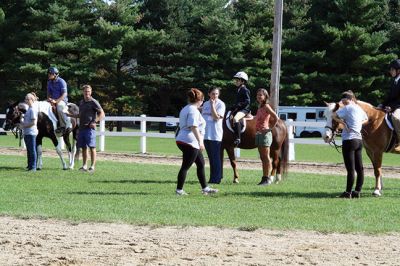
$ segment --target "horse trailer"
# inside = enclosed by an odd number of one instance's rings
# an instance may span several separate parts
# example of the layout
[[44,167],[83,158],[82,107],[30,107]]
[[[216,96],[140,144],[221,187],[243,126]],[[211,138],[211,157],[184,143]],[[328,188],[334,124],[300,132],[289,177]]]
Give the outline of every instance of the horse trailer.
[[[292,119],[293,121],[314,122],[326,122],[326,118],[324,116],[324,111],[327,107],[313,107],[291,106],[279,106],[278,113],[279,118],[282,120]],[[321,137],[325,128],[302,126],[296,126],[294,129],[294,137]]]

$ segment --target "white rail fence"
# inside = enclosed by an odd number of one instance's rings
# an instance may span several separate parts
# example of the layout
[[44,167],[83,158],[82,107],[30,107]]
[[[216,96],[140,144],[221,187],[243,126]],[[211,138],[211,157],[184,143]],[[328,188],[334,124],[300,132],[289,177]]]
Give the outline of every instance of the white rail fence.
[[[147,137],[160,138],[166,138],[171,139],[175,138],[175,133],[161,133],[147,132],[147,122],[165,122],[178,123],[180,119],[169,117],[147,117],[145,114],[140,116],[106,116],[104,120],[100,121],[100,126],[97,134],[99,137],[99,151],[105,151],[106,143],[106,136],[112,136],[135,137],[140,137],[140,153],[147,153]],[[294,127],[298,126],[305,127],[310,127],[325,128],[325,122],[313,122],[293,121],[289,119],[286,123],[289,130],[289,137],[290,141],[289,148],[289,156],[290,160],[295,160],[295,153],[294,144],[325,144],[325,142],[321,139],[294,138],[293,131],[294,133]],[[136,132],[115,132],[106,130],[105,124],[107,121],[114,122],[118,121],[123,122],[140,122],[140,131]],[[240,150],[236,148],[236,155],[240,158]],[[0,113],[0,119],[4,119],[5,115]],[[336,142],[340,145],[340,139]]]

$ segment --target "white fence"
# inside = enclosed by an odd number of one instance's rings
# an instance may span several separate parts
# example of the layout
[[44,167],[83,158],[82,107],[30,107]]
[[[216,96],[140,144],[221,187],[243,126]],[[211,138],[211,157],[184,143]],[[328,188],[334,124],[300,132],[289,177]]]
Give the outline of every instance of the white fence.
[[[145,114],[140,116],[106,116],[104,120],[100,121],[100,128],[97,134],[99,137],[99,151],[105,151],[106,141],[106,136],[140,137],[140,153],[147,153],[147,137],[164,138],[172,139],[175,137],[174,133],[157,133],[147,132],[146,122],[170,122],[175,123],[179,122],[179,118],[165,117],[147,117]],[[288,120],[286,123],[289,129],[289,137],[290,141],[289,148],[289,154],[290,160],[295,160],[294,144],[325,144],[325,142],[321,139],[293,138],[294,126],[311,127],[325,127],[325,122],[305,122]],[[140,122],[140,132],[119,132],[107,131],[104,123],[108,121],[135,122]],[[240,156],[240,150],[236,149],[236,155]],[[0,119],[4,119],[5,115],[0,113]],[[341,144],[338,139],[337,144]]]

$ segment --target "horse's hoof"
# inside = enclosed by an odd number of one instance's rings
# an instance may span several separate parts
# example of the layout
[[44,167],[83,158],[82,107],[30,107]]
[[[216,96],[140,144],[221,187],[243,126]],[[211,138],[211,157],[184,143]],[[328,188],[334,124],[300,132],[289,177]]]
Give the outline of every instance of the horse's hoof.
[[64,169],[63,167],[63,170],[67,170],[69,169],[65,167]]
[[381,190],[375,189],[373,193],[371,194],[376,197],[380,197],[382,195]]
[[43,170],[40,168],[36,168],[37,171]]
[[233,181],[234,184],[238,184],[239,183],[239,179],[237,178],[236,177]]

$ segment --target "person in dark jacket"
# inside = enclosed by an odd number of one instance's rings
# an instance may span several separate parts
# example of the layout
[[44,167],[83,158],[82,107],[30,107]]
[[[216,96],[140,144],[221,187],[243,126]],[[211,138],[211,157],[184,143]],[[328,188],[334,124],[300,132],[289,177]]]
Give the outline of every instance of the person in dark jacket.
[[235,74],[234,78],[237,89],[237,93],[236,102],[234,106],[230,110],[233,117],[233,126],[235,133],[235,138],[234,142],[235,146],[239,145],[241,141],[240,139],[241,131],[241,124],[239,123],[240,119],[244,118],[250,111],[250,92],[248,88],[247,90],[246,84],[248,80],[248,75],[242,71]]
[[[392,112],[392,120],[394,128],[398,138],[400,137],[400,59],[395,59],[397,60],[392,61],[389,66],[390,68],[389,72],[393,79],[390,90],[386,98],[383,103],[377,107],[383,109],[387,112]],[[400,144],[395,149],[396,151],[400,151]]]

